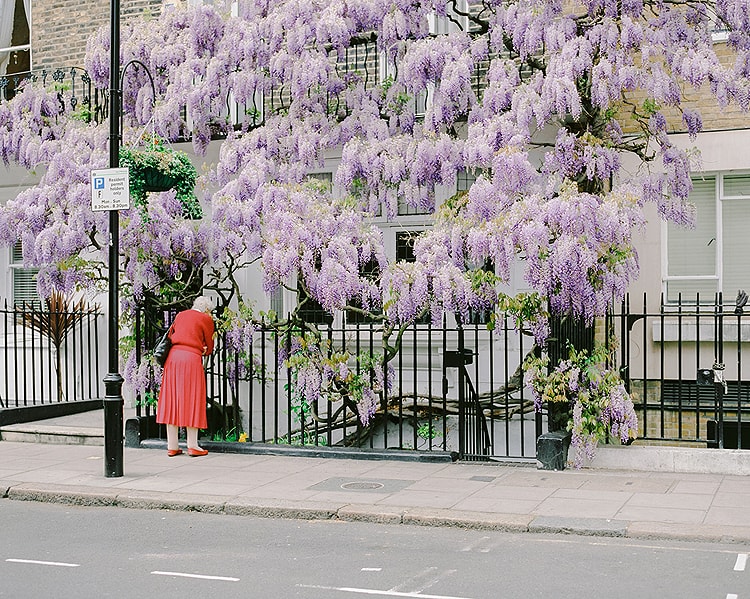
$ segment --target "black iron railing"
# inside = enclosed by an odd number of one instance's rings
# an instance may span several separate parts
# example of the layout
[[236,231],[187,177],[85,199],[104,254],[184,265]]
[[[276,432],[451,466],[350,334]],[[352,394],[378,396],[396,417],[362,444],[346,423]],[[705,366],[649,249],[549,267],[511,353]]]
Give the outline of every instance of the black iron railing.
[[96,399],[101,397],[101,385],[102,375],[99,362],[101,344],[99,330],[102,314],[95,310],[50,311],[37,304],[10,305],[6,302],[0,311],[0,333],[3,337],[0,361],[5,376],[0,383],[0,408],[15,408]]
[[[456,452],[464,459],[489,459],[493,457],[535,459],[535,439],[542,418],[534,412],[531,397],[521,382],[520,359],[532,347],[507,324],[494,332],[479,324],[466,326],[422,324],[412,326],[402,335],[400,352],[383,370],[387,391],[378,390],[378,405],[371,424],[363,427],[351,398],[322,398],[310,401],[302,398],[295,387],[295,371],[287,360],[296,342],[293,333],[278,333],[271,327],[260,327],[255,331],[251,353],[235,354],[225,337],[219,337],[214,353],[207,362],[207,384],[209,427],[204,436],[212,440],[312,446],[342,446],[366,448]],[[333,352],[351,354],[350,367],[369,380],[378,378],[374,371],[363,372],[354,356],[368,354],[381,364],[384,353],[380,328],[370,323],[344,326],[323,325],[321,329]],[[140,397],[139,416],[153,416],[154,410]],[[471,356],[471,362],[455,363],[454,355]],[[157,331],[153,331],[144,347],[151,347]]]
[[[375,419],[363,428],[352,405],[340,400],[306,403],[295,394],[293,369],[285,362],[294,338],[289,334],[279,335],[270,327],[257,329],[251,356],[240,357],[231,352],[226,339],[220,339],[208,365],[209,437],[216,440],[245,440],[258,443],[347,446],[456,452],[463,459],[534,459],[536,438],[543,433],[543,414],[534,413],[532,397],[523,380],[522,359],[535,348],[530,338],[518,333],[500,318],[495,332],[482,325],[416,324],[404,333],[399,354],[389,362],[384,374],[388,382],[387,393],[381,393]],[[628,299],[606,317],[606,333],[617,335],[620,345],[610,366],[619,369],[632,396],[639,420],[639,439],[643,442],[663,442],[707,447],[750,448],[750,379],[743,355],[750,338],[750,321],[742,311],[722,306],[720,297],[713,306],[694,301],[660,305],[656,311],[649,311],[644,296],[642,308],[635,309]],[[383,356],[381,333],[374,323],[342,326],[320,325],[333,350]],[[583,341],[590,342],[592,330],[585,330]]]
[[[108,90],[95,88],[88,73],[79,66],[0,75],[0,103],[13,99],[27,80],[54,90],[64,111],[76,111],[84,121],[102,123],[107,120],[109,111]],[[377,47],[377,37],[373,34],[357,38],[341,53],[333,49],[329,50],[329,59],[342,84],[342,90],[338,92],[324,91],[318,99],[321,111],[339,120],[353,111],[346,101],[346,86],[361,86],[368,91],[386,82],[391,75],[397,72],[396,65],[388,63]],[[292,100],[290,84],[273,80],[251,98],[238,102],[230,92],[221,104],[224,113],[217,115],[216,130],[212,130],[212,135],[217,138],[226,135],[226,127],[245,130],[261,126],[269,115],[287,112]],[[487,84],[488,59],[477,64],[472,75],[472,89],[480,99]],[[417,117],[421,119],[431,102],[430,93],[426,90],[408,99]],[[190,134],[189,123],[180,140],[185,141]],[[132,90],[125,89],[123,95],[131,100]],[[185,108],[182,114],[188,122],[191,117]]]
[[750,320],[741,307],[724,304],[721,294],[714,298],[682,297],[675,303],[666,303],[662,300],[656,310],[650,310],[645,294],[637,307],[629,297],[607,318],[608,329],[618,336],[620,345],[614,366],[618,367],[634,400],[640,424],[639,437],[645,440],[695,444],[701,446],[732,448],[750,448],[750,365],[744,355],[750,349]]

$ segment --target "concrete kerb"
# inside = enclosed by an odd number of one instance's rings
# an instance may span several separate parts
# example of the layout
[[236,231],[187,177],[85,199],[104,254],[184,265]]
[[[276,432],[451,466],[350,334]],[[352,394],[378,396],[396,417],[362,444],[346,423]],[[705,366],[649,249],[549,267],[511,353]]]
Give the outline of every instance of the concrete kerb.
[[269,518],[277,518],[311,520],[326,520],[337,519],[338,510],[342,508],[345,504],[322,502],[306,502],[291,500],[256,498],[235,498],[225,503],[224,510],[227,515],[250,516]]
[[93,489],[88,487],[65,485],[45,484],[41,486],[35,483],[24,483],[10,487],[7,492],[7,499],[22,501],[30,501],[85,506],[116,506],[118,491],[113,489]]
[[30,501],[85,506],[188,511],[227,515],[308,520],[333,520],[410,525],[450,527],[518,533],[541,533],[634,538],[632,539],[668,540],[746,544],[750,542],[750,527],[710,525],[687,525],[683,523],[632,522],[617,520],[554,517],[462,511],[434,508],[416,508],[286,500],[236,497],[230,500],[218,496],[196,495],[174,495],[167,492],[127,491],[116,489],[96,489],[80,486],[26,483],[15,484],[10,481],[0,481],[0,490],[3,498],[20,501]]
[[654,540],[671,540],[693,542],[715,542],[735,544],[750,544],[750,527],[741,526],[679,524],[655,522],[643,522],[635,521],[628,524],[626,537],[635,539]]
[[426,526],[444,526],[484,530],[492,530],[508,532],[529,532],[529,524],[533,517],[528,515],[460,511],[434,508],[409,508],[404,514],[402,520],[403,524],[412,524]]
[[620,520],[592,518],[568,518],[544,516],[540,516],[533,519],[529,525],[529,532],[563,534],[573,534],[587,536],[626,537],[628,530],[628,522]]

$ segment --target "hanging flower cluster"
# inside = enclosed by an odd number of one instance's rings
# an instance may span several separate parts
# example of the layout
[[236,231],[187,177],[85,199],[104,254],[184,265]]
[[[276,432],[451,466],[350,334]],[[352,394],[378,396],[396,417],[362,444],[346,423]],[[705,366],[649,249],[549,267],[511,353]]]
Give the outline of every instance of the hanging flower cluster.
[[613,349],[612,342],[596,347],[591,353],[570,348],[568,358],[561,361],[549,371],[549,356],[529,357],[526,362],[526,376],[534,395],[535,406],[538,411],[553,404],[560,404],[571,409],[572,415],[568,423],[568,430],[572,431],[571,443],[574,453],[574,464],[576,468],[582,467],[587,459],[593,458],[598,444],[613,438],[627,444],[637,436],[638,422],[633,403],[618,373],[606,367],[607,358]]
[[303,412],[309,414],[317,409],[318,402],[335,404],[343,400],[345,409],[352,409],[356,414],[361,424],[365,426],[371,422],[380,404],[379,394],[383,392],[384,386],[383,370],[375,356],[364,353],[355,356],[347,352],[333,352],[329,345],[311,334],[295,337],[293,348],[284,365],[291,369],[292,377],[292,388],[296,403],[303,405]]
[[[227,289],[232,302],[239,301],[235,273],[255,262],[261,266],[266,292],[296,283],[330,312],[354,303],[385,318],[385,326],[402,327],[428,311],[432,316],[500,306],[514,268],[523,268],[526,284],[542,299],[540,310],[592,320],[638,276],[638,258],[633,245],[644,224],[644,205],[654,203],[663,219],[690,225],[695,213],[688,203],[693,155],[673,145],[668,132],[683,125],[693,137],[703,129],[703,119],[684,99],[692,88],[713,95],[718,106],[750,106],[750,18],[744,1],[587,0],[576,7],[557,1],[484,2],[481,11],[456,12],[453,3],[331,0],[247,0],[165,10],[158,18],[126,24],[121,33],[121,64],[142,61],[153,77],[156,99],[144,69],[129,68],[123,80],[123,145],[134,147],[145,126],[167,142],[189,137],[197,154],[220,142],[216,162],[195,180],[196,198],[206,211],[200,223],[185,218],[179,189],[150,195],[147,207],[121,212],[124,314],[148,293],[158,293],[168,282],[204,269],[213,288]],[[65,111],[67,92],[29,84],[11,100],[0,104],[0,159],[42,172],[40,181],[0,209],[0,242],[11,245],[21,238],[25,264],[40,268],[40,291],[100,288],[106,281],[108,225],[106,214],[90,211],[89,172],[107,165],[107,126],[84,123]],[[395,220],[403,207],[436,214],[435,226],[415,243],[415,263],[396,263],[371,218]],[[106,27],[90,38],[84,64],[96,88],[109,85],[109,41]],[[304,185],[307,175],[330,161],[337,162],[334,189]],[[470,189],[438,208],[439,191],[453,188],[460,174]],[[710,34],[718,21],[729,33],[722,58]],[[544,341],[547,312],[532,320],[538,343]],[[634,176],[623,167],[629,159],[642,167]],[[374,264],[376,273],[364,276],[365,266]],[[178,295],[186,283],[169,290]]]

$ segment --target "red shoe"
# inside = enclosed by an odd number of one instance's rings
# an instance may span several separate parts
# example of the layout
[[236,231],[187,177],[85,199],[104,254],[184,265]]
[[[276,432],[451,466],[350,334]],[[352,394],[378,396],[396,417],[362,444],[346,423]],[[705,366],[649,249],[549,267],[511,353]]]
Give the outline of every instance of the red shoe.
[[168,449],[167,452],[168,457],[172,457],[177,456],[182,454],[184,452],[180,449]]
[[206,449],[198,448],[188,448],[187,452],[189,457],[198,457],[207,455],[208,451]]

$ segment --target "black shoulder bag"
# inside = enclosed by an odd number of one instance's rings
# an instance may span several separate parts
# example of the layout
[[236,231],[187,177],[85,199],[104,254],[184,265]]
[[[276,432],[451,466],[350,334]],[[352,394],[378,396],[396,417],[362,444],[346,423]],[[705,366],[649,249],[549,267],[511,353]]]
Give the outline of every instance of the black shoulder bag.
[[153,354],[156,363],[163,367],[166,361],[167,357],[172,345],[171,339],[169,337],[170,332],[174,329],[171,325],[164,334],[159,339],[154,347]]

